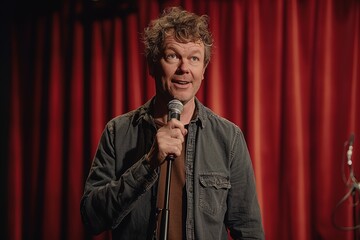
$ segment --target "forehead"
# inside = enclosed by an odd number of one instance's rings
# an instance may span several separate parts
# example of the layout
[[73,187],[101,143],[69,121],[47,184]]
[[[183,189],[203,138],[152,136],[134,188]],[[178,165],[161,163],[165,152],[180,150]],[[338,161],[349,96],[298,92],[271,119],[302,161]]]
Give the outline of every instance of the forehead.
[[199,51],[200,53],[204,53],[205,49],[204,43],[200,40],[199,40],[195,42],[192,41],[188,42],[184,42],[178,41],[173,35],[169,35],[164,39],[163,48],[164,46],[164,50],[171,49],[179,51]]

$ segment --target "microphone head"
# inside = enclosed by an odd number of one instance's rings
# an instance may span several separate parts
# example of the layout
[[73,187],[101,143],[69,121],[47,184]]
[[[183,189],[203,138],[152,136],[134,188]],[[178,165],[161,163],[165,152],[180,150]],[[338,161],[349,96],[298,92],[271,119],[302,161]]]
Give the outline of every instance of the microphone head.
[[352,164],[352,160],[351,160],[353,152],[354,135],[354,134],[355,133],[351,133],[351,134],[349,138],[349,145],[347,153],[348,165],[351,166]]
[[183,109],[183,104],[178,99],[174,99],[170,101],[167,106],[168,106],[169,115],[168,119],[170,119],[175,118],[179,120],[180,118],[180,114],[182,113]]

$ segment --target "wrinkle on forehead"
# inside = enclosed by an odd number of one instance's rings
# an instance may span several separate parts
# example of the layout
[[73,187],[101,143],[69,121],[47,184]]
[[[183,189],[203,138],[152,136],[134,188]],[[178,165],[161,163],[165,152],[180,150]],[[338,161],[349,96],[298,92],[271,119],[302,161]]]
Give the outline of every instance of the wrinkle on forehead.
[[173,35],[168,35],[170,36],[167,36],[164,42],[164,49],[169,48],[174,48],[172,47],[180,48],[186,51],[188,50],[192,50],[193,48],[197,48],[194,50],[198,50],[198,48],[200,48],[204,50],[204,51],[199,51],[203,53],[205,51],[204,46],[203,42],[200,40],[199,40],[195,42],[180,42],[175,39]]

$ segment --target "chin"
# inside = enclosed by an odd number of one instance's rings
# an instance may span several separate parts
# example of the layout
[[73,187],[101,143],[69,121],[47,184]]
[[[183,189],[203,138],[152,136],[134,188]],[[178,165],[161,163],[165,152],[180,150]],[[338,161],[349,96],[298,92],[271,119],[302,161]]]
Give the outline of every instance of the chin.
[[192,95],[188,92],[182,92],[177,91],[175,92],[169,92],[172,99],[177,99],[183,103],[184,104],[185,104],[190,101],[194,100],[194,97],[196,97]]
[[183,97],[179,96],[177,97],[173,97],[175,98],[182,102],[183,104],[184,105],[190,101],[194,100],[194,97],[189,97],[191,98],[187,97]]

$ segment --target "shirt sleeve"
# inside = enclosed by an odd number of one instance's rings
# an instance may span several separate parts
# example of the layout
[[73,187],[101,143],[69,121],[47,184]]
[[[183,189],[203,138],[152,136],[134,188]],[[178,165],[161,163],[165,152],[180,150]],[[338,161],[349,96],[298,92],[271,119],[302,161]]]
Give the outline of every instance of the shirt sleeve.
[[226,221],[228,228],[233,239],[264,239],[264,233],[262,223],[261,215],[256,192],[256,187],[253,167],[245,140],[241,131],[239,130],[235,136],[233,143],[232,151],[231,176],[230,180],[231,182],[231,189],[230,189],[227,202],[228,206]]
[[158,177],[158,172],[150,170],[149,165],[144,156],[122,174],[120,178],[116,178],[115,169],[116,159],[114,145],[114,134],[108,125],[103,132],[85,184],[85,188],[80,207],[82,220],[86,228],[93,234],[98,234],[111,228],[115,228],[121,221],[131,210],[138,199],[149,190],[156,181]]

